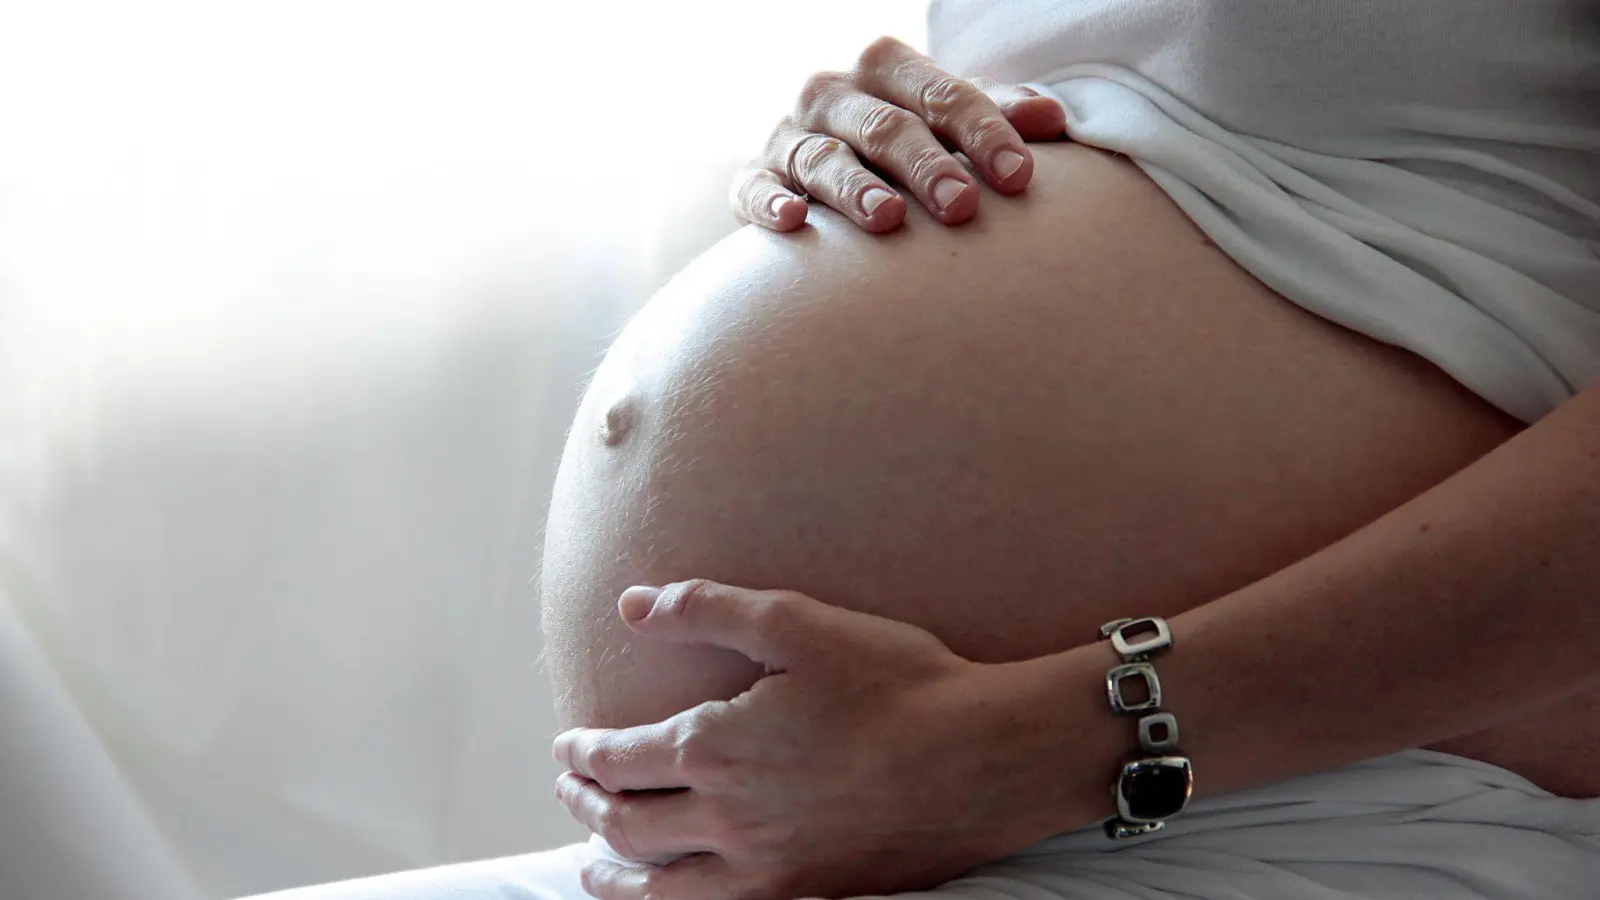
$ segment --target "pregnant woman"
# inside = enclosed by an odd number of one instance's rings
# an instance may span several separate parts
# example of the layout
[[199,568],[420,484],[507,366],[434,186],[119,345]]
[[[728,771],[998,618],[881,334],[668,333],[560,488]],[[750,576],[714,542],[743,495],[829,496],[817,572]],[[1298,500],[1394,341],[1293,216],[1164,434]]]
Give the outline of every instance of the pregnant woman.
[[1330,900],[1334,898],[1593,898],[1599,892],[1600,718],[1600,6],[1589,0],[1009,0],[945,0],[930,13],[931,59],[887,39],[868,48],[855,71],[814,78],[734,201],[749,223],[682,272],[629,325],[594,376],[569,437],[550,516],[542,581],[548,655],[567,732],[557,739],[560,801],[608,843],[370,883],[316,897],[599,897],[603,900],[741,900],[928,890],[943,898]]
[[[1600,95],[1600,6],[1585,0],[972,2],[934,5],[930,61],[889,40],[869,47],[855,72],[814,78],[736,198],[747,227],[692,264],[632,321],[595,376],[570,435],[549,524],[543,586],[550,659],[563,715],[579,729],[557,740],[563,802],[622,856],[668,865],[590,864],[585,887],[604,900],[827,896],[926,888],[996,858],[1059,896],[1396,897],[1600,897],[1600,800],[1600,744]],[[1140,660],[1100,638],[1105,621],[1161,616],[1172,646],[1151,660],[1163,697],[1153,709],[1118,717],[1106,693],[1108,671]],[[1033,84],[984,93],[950,74]],[[1120,685],[1133,705],[1156,685],[1135,672]],[[1097,825],[1107,817],[1132,840],[1109,840]],[[1023,144],[1063,130],[1074,142]],[[1164,731],[1141,745],[1144,716]]]

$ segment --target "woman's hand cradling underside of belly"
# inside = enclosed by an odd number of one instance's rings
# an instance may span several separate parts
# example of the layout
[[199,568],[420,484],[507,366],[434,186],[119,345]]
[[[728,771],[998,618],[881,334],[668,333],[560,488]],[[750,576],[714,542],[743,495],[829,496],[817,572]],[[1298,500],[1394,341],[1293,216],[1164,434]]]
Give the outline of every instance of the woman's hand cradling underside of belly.
[[[570,812],[626,859],[670,861],[662,867],[639,868],[599,859],[585,869],[585,886],[598,897],[725,898],[833,897],[931,888],[973,867],[1027,847],[1060,829],[1064,821],[1088,823],[1111,812],[1099,769],[1125,739],[1119,728],[1081,728],[1065,753],[1047,729],[1025,727],[1035,699],[1013,667],[976,664],[959,658],[927,631],[894,620],[841,609],[789,591],[757,592],[696,580],[664,588],[631,587],[619,601],[621,615],[643,639],[721,647],[748,657],[767,673],[749,691],[728,702],[707,702],[663,721],[629,729],[574,729],[556,739],[556,758],[571,770],[557,783],[557,795]],[[1073,716],[1086,724],[1104,719],[1090,674]],[[1039,778],[1036,763],[1046,756],[1072,777]]]

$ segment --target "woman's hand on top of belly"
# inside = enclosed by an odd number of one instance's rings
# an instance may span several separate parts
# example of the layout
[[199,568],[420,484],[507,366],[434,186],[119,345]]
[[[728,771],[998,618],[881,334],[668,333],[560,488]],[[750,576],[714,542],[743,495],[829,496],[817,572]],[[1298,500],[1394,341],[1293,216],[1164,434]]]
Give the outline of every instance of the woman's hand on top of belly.
[[864,50],[855,69],[847,73],[825,72],[812,76],[802,91],[795,112],[783,119],[769,138],[763,155],[734,179],[730,199],[739,219],[779,231],[795,230],[805,222],[807,205],[798,192],[838,210],[869,232],[886,232],[902,224],[906,200],[868,167],[868,163],[905,187],[943,224],[958,224],[976,213],[979,192],[970,171],[946,147],[961,151],[996,191],[1013,194],[1025,188],[1032,174],[1032,158],[1024,142],[1062,138],[1066,119],[1060,104],[1022,86],[956,78],[902,42],[884,37]]
[[[977,865],[1003,857],[1060,830],[1064,818],[1085,824],[1111,810],[1098,763],[1126,738],[1111,726],[1102,740],[1091,723],[1112,717],[1086,709],[1071,753],[1024,724],[1014,666],[977,664],[958,657],[933,635],[912,625],[831,606],[792,592],[746,590],[695,580],[656,590],[630,588],[618,605],[633,630],[647,638],[714,645],[745,654],[770,673],[732,701],[706,703],[659,723],[626,729],[575,729],[556,738],[555,757],[570,770],[557,781],[557,796],[573,815],[628,861],[673,860],[661,866],[596,860],[583,870],[584,889],[602,900],[783,900],[896,892],[933,887]],[[1049,754],[1052,770],[1085,776],[1039,779],[1039,760]],[[1093,799],[1068,783],[1080,780],[1092,786]],[[1089,709],[1104,702],[1085,692]]]

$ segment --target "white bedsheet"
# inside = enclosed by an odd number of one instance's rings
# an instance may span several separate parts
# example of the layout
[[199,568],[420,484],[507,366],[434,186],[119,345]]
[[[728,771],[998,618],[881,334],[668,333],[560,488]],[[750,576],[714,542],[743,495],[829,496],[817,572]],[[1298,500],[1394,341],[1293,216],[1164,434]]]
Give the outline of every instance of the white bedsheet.
[[[903,900],[1559,900],[1592,900],[1600,895],[1600,801],[1557,798],[1503,768],[1420,749],[1200,802],[1156,835],[1112,845],[1094,826],[1064,835],[930,891],[896,895]],[[593,841],[542,853],[273,894],[270,900],[587,900],[575,877],[584,861],[596,854],[612,855],[602,842]]]

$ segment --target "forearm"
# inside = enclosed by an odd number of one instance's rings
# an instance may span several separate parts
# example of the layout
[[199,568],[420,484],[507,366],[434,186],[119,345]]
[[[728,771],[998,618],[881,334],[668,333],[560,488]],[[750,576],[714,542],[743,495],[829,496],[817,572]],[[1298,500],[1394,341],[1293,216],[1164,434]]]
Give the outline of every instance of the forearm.
[[[1425,494],[1321,552],[1247,587],[1172,619],[1175,648],[1157,662],[1167,703],[1181,724],[1183,750],[1194,760],[1197,792],[1215,793],[1345,764],[1477,730],[1600,681],[1600,389],[1598,384],[1516,438]],[[1117,761],[1134,747],[1132,723],[1111,718],[1096,677],[1117,660],[1101,643],[1021,665],[1016,675],[1042,711],[1033,735],[1060,733],[1082,748],[1085,715],[1094,715],[1094,744],[1109,748],[1104,772],[1087,773],[1074,798],[1110,811],[1104,787]]]

